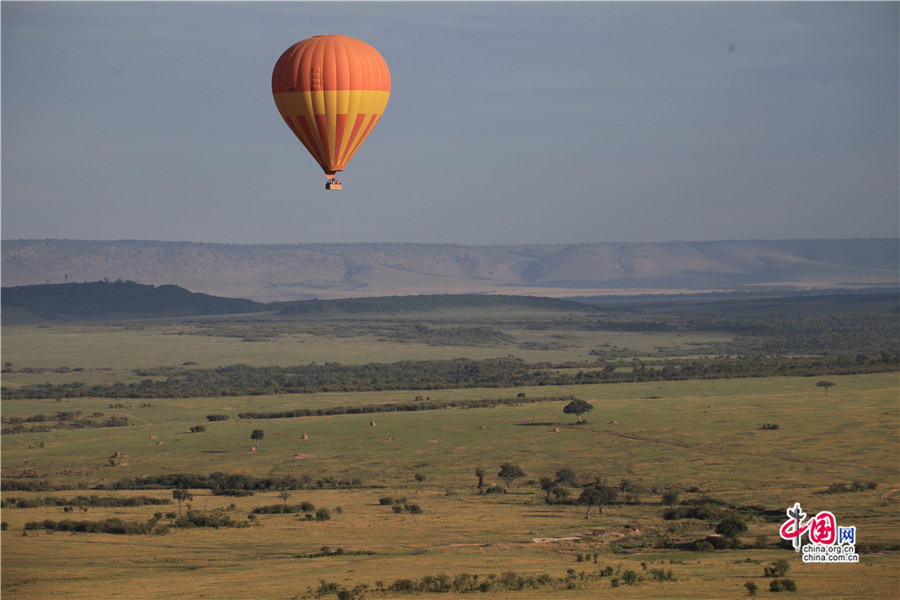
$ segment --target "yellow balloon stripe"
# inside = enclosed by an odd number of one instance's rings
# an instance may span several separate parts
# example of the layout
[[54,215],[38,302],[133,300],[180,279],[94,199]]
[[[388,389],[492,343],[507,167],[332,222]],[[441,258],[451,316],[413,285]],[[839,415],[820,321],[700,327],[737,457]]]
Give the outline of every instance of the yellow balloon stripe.
[[318,90],[305,92],[297,91],[274,94],[277,108],[293,131],[326,172],[342,171],[385,110],[391,92],[370,90]]

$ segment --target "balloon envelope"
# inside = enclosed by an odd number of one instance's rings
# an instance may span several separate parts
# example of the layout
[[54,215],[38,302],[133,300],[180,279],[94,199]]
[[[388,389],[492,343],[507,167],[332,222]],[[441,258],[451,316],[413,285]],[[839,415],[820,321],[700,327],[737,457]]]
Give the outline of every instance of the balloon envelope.
[[272,89],[276,106],[289,127],[323,169],[327,176],[333,179],[336,172],[342,171],[383,114],[390,94],[390,74],[386,63],[380,54],[369,44],[344,35],[314,36],[295,44],[285,51],[276,63],[272,77]]

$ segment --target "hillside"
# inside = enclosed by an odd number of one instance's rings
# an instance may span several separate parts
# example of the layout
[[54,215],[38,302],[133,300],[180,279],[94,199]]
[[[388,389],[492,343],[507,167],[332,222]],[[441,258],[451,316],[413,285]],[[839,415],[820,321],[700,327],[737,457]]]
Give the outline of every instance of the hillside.
[[3,320],[6,322],[34,317],[52,319],[60,318],[159,317],[178,317],[255,312],[265,309],[264,305],[249,300],[217,297],[200,293],[194,293],[174,285],[155,286],[120,280],[113,282],[102,281],[87,283],[58,284],[4,287],[2,293]]
[[583,303],[551,298],[505,295],[431,295],[376,297],[260,303],[250,300],[218,297],[189,291],[174,285],[155,286],[120,280],[114,282],[102,281],[86,283],[52,284],[4,287],[1,295],[4,323],[40,320],[66,320],[117,319],[207,316],[268,312],[278,316],[327,314],[331,315],[376,314],[391,314],[458,309],[471,310],[485,308],[513,309],[520,308],[567,312],[590,312],[598,310]]
[[850,240],[718,241],[708,242],[618,243],[499,246],[464,246],[448,244],[320,244],[252,245],[141,241],[3,240],[2,245],[3,286],[107,280],[129,280],[152,285],[172,284],[208,294],[261,301],[427,294],[498,293],[562,297],[622,293],[729,290],[736,291],[826,289],[898,285],[899,239],[862,239]]

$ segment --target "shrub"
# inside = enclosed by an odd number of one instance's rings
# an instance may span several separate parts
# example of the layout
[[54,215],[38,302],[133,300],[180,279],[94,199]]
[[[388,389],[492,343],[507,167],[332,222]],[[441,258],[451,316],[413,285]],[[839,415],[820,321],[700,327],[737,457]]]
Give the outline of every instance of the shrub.
[[845,484],[837,482],[834,482],[828,486],[825,492],[827,494],[833,494],[843,492],[845,489]]
[[796,592],[797,588],[796,584],[793,580],[789,579],[775,579],[770,582],[770,592],[779,592],[783,591]]
[[790,565],[786,559],[778,559],[768,566],[764,566],[764,577],[782,577],[790,570]]
[[326,521],[331,519],[330,511],[326,508],[321,508],[316,511],[315,518],[318,521]]
[[736,538],[748,530],[745,522],[736,516],[732,515],[729,515],[719,522],[716,526],[715,531],[719,534],[732,539]]

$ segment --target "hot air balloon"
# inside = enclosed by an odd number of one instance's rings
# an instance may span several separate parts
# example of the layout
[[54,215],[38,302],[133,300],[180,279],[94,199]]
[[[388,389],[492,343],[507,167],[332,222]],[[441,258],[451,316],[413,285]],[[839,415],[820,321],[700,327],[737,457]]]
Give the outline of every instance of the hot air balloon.
[[378,51],[365,42],[343,35],[320,35],[298,42],[286,50],[277,61],[272,74],[272,90],[276,106],[288,126],[322,168],[328,178],[326,189],[341,189],[341,184],[336,178],[336,174],[342,171],[383,114],[390,96],[390,74],[386,63]]

